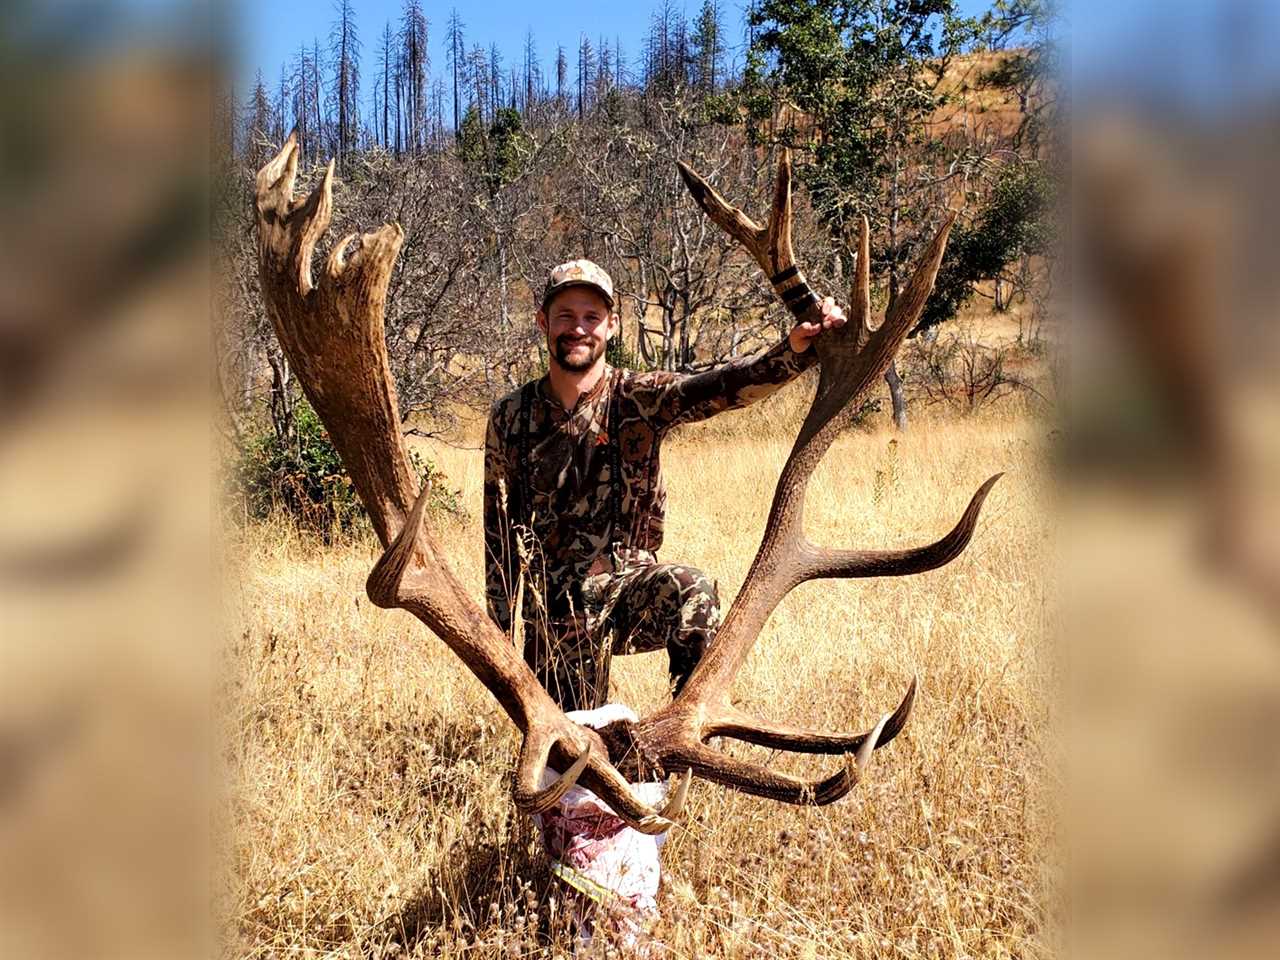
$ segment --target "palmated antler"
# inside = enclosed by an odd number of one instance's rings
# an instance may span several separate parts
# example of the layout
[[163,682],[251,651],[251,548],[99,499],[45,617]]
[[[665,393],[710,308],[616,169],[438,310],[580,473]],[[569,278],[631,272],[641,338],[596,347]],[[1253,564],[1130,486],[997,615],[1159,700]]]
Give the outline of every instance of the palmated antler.
[[[299,154],[294,135],[258,174],[255,190],[261,289],[279,340],[307,396],[329,433],[386,550],[368,578],[367,593],[375,605],[411,611],[455,651],[490,691],[524,735],[514,789],[517,805],[531,813],[549,808],[578,778],[636,828],[655,833],[668,828],[684,795],[680,789],[661,812],[640,801],[614,766],[598,733],[568,720],[506,638],[455,577],[422,519],[428,491],[419,489],[403,445],[402,428],[386,350],[383,315],[388,282],[404,236],[398,225],[386,225],[371,233],[346,235],[333,247],[317,279],[312,276],[312,253],[331,222],[333,163],[306,199],[293,198]],[[548,763],[567,772],[548,788],[540,786]]]
[[[293,199],[299,153],[295,135],[256,176],[261,289],[282,347],[342,458],[385,551],[368,577],[367,594],[380,607],[405,609],[417,616],[463,659],[524,734],[513,787],[516,804],[529,814],[547,810],[577,781],[594,791],[631,826],[652,834],[669,828],[685,802],[692,773],[740,790],[793,803],[827,803],[849,792],[872,751],[899,733],[914,703],[914,681],[899,707],[867,734],[829,734],[757,722],[728,704],[728,689],[769,613],[792,587],[813,578],[900,575],[930,569],[952,560],[969,543],[982,501],[996,477],[983,484],[953,532],[930,546],[897,552],[819,549],[803,537],[802,512],[805,486],[815,467],[848,417],[851,401],[880,375],[921,310],[932,285],[952,218],[946,220],[912,279],[880,328],[870,331],[865,221],[853,323],[820,337],[821,378],[816,398],[779,482],[762,544],[745,582],[712,646],[675,702],[648,718],[598,733],[568,720],[509,642],[452,574],[423,518],[429,490],[419,490],[408,461],[386,350],[383,317],[387,285],[404,236],[398,225],[342,238],[332,250],[317,282],[312,275],[312,255],[331,218],[333,165],[306,199]],[[789,161],[784,155],[771,223],[761,229],[682,165],[681,170],[703,207],[753,252],[797,315],[816,318],[817,304],[793,261],[790,245]],[[818,782],[807,782],[733,759],[705,745],[716,735],[798,752],[853,754],[856,764]],[[641,802],[618,768],[685,777],[660,811]],[[549,765],[567,771],[549,786],[542,785]]]

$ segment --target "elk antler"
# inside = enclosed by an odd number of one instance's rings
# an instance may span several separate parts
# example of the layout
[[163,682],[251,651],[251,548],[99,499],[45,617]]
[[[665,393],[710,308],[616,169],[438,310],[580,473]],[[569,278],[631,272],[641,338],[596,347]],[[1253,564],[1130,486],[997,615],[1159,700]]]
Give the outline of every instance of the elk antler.
[[[869,267],[869,226],[863,217],[851,323],[826,332],[815,342],[822,368],[815,397],[779,479],[761,545],[746,578],[712,644],[677,698],[667,707],[611,736],[624,738],[644,768],[660,773],[690,769],[701,777],[747,792],[793,803],[828,803],[848,793],[872,751],[896,737],[909,716],[917,686],[913,679],[900,705],[867,734],[831,734],[758,722],[728,703],[729,689],[769,615],[784,596],[798,584],[815,578],[893,576],[924,572],[950,562],[969,544],[982,504],[999,474],[980,486],[954,530],[935,543],[915,549],[875,551],[827,549],[812,544],[803,533],[803,506],[808,481],[824,454],[857,410],[852,402],[883,374],[907,333],[917,321],[931,291],[956,214],[950,210],[880,327],[870,328]],[[766,272],[782,300],[799,319],[821,322],[820,305],[794,260],[791,241],[791,162],[788,150],[780,157],[773,209],[764,227],[727,202],[686,164],[677,163],[685,183],[705,213],[746,248]],[[730,737],[779,749],[810,753],[853,753],[857,763],[822,780],[807,782],[729,757],[705,745],[714,736]]]
[[[674,702],[650,717],[599,732],[569,722],[503,634],[457,581],[423,519],[428,489],[419,490],[409,466],[386,351],[383,317],[387,285],[404,236],[398,225],[342,238],[331,251],[317,283],[312,276],[312,252],[331,221],[333,164],[307,199],[293,199],[299,153],[293,135],[257,176],[258,257],[263,294],[282,348],[337,448],[385,548],[367,581],[368,596],[378,606],[404,608],[419,618],[462,658],[525,735],[513,784],[517,806],[532,814],[548,808],[577,780],[594,791],[624,820],[646,833],[665,831],[683,807],[692,773],[743,791],[795,803],[827,803],[848,792],[872,750],[893,739],[907,719],[915,693],[914,681],[899,707],[867,734],[828,734],[759,723],[728,704],[727,691],[768,614],[793,586],[816,577],[882,576],[921,572],[952,560],[967,545],[992,478],[978,491],[955,530],[933,545],[902,551],[845,551],[817,548],[803,537],[801,512],[807,480],[848,416],[848,404],[882,373],[928,296],[951,222],[949,218],[884,324],[872,333],[868,326],[867,228],[864,221],[854,325],[825,333],[818,343],[822,367],[817,396],[778,484],[765,535],[750,572],[711,649]],[[818,306],[793,261],[790,245],[789,159],[783,156],[773,217],[764,232],[685,167],[680,169],[707,211],[747,245],[771,274],[779,291],[797,313],[814,317]],[[712,736],[725,736],[792,751],[854,754],[856,766],[810,784],[727,757],[704,744]],[[661,811],[640,802],[616,764],[641,775],[683,773],[685,777]],[[548,787],[541,786],[548,763],[567,772]]]
[[[398,225],[386,225],[371,233],[346,235],[333,247],[317,281],[312,274],[313,250],[330,223],[334,164],[306,199],[293,199],[299,154],[296,136],[292,134],[279,153],[258,172],[256,186],[259,272],[263,295],[279,340],[307,396],[326,427],[386,549],[368,578],[367,593],[375,605],[404,608],[419,618],[462,658],[525,735],[513,793],[520,808],[534,813],[553,805],[578,778],[631,824],[650,833],[666,830],[684,797],[679,789],[663,811],[655,811],[639,800],[610,762],[608,751],[597,732],[569,721],[502,633],[456,579],[422,521],[428,490],[419,491],[404,448],[401,423],[387,357],[383,317],[387,285],[404,236]],[[567,772],[548,788],[540,786],[548,762]]]

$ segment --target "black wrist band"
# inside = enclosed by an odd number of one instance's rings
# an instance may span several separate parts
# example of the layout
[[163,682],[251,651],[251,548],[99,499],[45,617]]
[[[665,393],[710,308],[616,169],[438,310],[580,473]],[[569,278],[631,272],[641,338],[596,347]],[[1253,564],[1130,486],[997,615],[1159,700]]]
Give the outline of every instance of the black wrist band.
[[806,286],[803,290],[803,295],[799,298],[789,303],[784,296],[784,302],[789,310],[798,318],[801,318],[808,310],[819,302],[817,296],[811,291]]

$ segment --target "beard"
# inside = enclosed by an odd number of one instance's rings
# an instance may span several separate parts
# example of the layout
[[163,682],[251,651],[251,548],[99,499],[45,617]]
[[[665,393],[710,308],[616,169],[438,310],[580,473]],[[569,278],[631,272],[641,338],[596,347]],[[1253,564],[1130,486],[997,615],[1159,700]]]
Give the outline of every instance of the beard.
[[606,341],[593,338],[577,339],[571,336],[563,335],[556,339],[550,352],[559,366],[566,371],[577,373],[589,370],[605,352]]

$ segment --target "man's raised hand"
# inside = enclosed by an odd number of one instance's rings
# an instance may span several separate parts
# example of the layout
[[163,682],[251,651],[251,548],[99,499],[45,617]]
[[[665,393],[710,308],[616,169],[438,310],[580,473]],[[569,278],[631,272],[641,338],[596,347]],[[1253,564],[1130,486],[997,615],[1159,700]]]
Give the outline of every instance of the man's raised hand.
[[820,306],[823,315],[821,323],[803,322],[797,324],[789,334],[790,348],[797,353],[802,353],[809,348],[813,340],[825,330],[843,326],[847,319],[842,308],[837,305],[833,297],[828,296],[821,301]]

